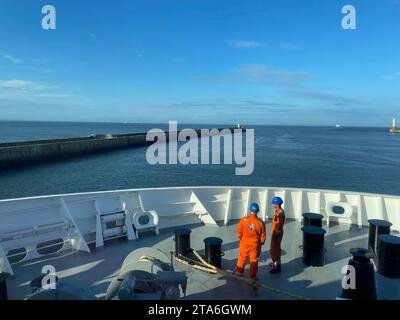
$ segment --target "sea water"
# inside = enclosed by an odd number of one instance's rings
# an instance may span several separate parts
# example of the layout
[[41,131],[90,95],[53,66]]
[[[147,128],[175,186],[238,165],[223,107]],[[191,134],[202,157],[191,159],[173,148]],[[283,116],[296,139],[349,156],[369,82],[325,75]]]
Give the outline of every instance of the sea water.
[[[202,185],[215,186],[221,185],[246,186],[271,186],[327,189],[400,195],[400,134],[390,134],[387,128],[368,128],[354,127],[350,128],[290,126],[251,126],[255,131],[255,162],[253,175],[245,176],[235,176],[235,165],[149,165],[146,160],[146,147],[120,150],[27,167],[0,171],[0,199],[54,194],[134,188]],[[94,134],[144,132],[153,128],[167,129],[168,124],[90,123],[44,122],[20,122],[2,121],[0,125],[0,142],[22,141],[36,139],[59,138]],[[179,125],[179,129],[188,128],[220,128],[228,125]]]

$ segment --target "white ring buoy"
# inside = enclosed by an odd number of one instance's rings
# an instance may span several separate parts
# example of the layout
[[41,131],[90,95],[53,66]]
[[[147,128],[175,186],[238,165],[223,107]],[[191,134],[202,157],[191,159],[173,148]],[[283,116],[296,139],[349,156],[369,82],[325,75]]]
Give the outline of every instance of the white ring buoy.
[[[154,227],[158,225],[158,221],[159,219],[157,213],[154,211],[146,211],[144,212],[139,212],[135,213],[133,219],[133,223],[137,229],[142,229]],[[145,224],[140,223],[139,220],[139,219],[143,217],[148,217],[149,221]]]

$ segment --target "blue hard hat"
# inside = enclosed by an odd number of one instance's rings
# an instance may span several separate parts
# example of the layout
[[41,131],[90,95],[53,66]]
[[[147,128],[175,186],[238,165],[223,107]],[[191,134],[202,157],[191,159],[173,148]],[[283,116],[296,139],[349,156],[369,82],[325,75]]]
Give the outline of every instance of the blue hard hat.
[[250,206],[250,211],[254,213],[258,213],[259,211],[259,207],[257,203],[252,203]]
[[278,197],[274,197],[272,200],[272,204],[275,205],[282,205],[283,203],[283,202],[282,198]]

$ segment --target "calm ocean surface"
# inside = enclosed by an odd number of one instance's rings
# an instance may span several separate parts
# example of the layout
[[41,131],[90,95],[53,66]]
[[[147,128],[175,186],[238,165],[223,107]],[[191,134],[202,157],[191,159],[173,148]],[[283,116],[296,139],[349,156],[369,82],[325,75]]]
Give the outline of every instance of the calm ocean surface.
[[[197,185],[226,185],[271,186],[333,189],[400,195],[400,135],[389,134],[387,128],[356,128],[255,126],[255,169],[251,176],[235,176],[235,165],[162,165],[150,166],[145,159],[146,148],[127,149],[19,169],[0,171],[0,199],[51,194],[132,188]],[[0,122],[0,142],[20,141],[34,139],[58,138],[93,134],[112,133],[144,132],[151,128],[167,128],[167,124],[74,123],[28,122]],[[221,126],[187,126],[179,124],[179,129],[190,127],[223,127]]]

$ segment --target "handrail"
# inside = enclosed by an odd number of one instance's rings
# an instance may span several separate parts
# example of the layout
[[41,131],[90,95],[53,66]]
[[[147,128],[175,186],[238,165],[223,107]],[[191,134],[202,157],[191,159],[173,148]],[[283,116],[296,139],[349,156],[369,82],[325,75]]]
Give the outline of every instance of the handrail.
[[[320,192],[337,194],[339,190],[325,189],[299,188],[292,187],[272,186],[187,186],[177,187],[151,187],[145,188],[125,189],[109,190],[75,193],[59,194],[38,196],[18,198],[4,199],[0,199],[0,206],[3,202],[22,201],[36,199],[51,199],[63,197],[85,196],[92,196],[110,194],[126,195],[130,193],[145,191],[164,191],[168,190],[171,191],[175,190],[177,191],[187,189],[201,190],[202,189],[244,189],[273,190],[299,191],[310,192]],[[340,192],[351,195],[376,196],[381,196],[387,198],[400,199],[400,195],[381,194],[346,190],[340,190]],[[73,201],[73,199],[69,199],[69,201]]]

